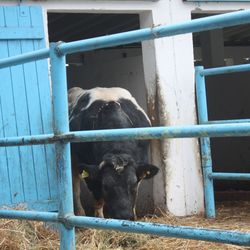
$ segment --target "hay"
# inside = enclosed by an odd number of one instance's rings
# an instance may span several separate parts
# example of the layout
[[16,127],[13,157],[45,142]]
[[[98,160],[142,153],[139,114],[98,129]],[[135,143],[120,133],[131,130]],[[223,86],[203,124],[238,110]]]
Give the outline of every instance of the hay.
[[[211,249],[215,250],[220,249],[232,250],[243,249],[250,249],[246,247],[232,245],[201,241],[172,238],[158,237],[149,235],[126,233],[104,230],[86,229],[88,230],[77,229],[76,237],[77,249],[92,250],[128,250],[132,249],[145,250],[172,250],[185,249],[189,250],[198,249]],[[33,249],[31,250],[40,249],[46,250],[49,249],[59,249],[59,240],[58,233],[44,226],[44,222],[36,222],[12,220],[4,219],[0,221],[0,249]],[[202,216],[194,216],[182,218],[176,217],[162,212],[160,216],[143,217],[141,221],[164,223],[172,225],[181,225],[199,227],[218,228],[228,230],[238,230],[244,232],[250,232],[250,215],[249,210],[250,206],[250,202],[224,202],[217,207],[217,218],[213,220],[206,219]]]

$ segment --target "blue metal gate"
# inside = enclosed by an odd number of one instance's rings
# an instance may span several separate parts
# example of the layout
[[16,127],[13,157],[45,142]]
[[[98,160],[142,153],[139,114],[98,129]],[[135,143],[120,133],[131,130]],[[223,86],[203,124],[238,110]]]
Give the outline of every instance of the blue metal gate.
[[7,67],[36,60],[44,59],[50,57],[52,74],[52,84],[54,116],[54,130],[52,134],[20,136],[19,134],[13,137],[7,135],[0,139],[0,147],[8,147],[39,144],[56,144],[56,161],[57,165],[59,196],[59,212],[18,211],[8,210],[0,210],[0,216],[4,218],[12,218],[50,221],[59,223],[60,227],[60,231],[61,249],[75,249],[75,226],[112,229],[129,232],[146,233],[163,236],[172,237],[177,237],[220,242],[243,245],[250,245],[250,233],[243,233],[232,231],[227,231],[187,227],[179,227],[152,223],[134,222],[109,219],[93,218],[73,215],[72,184],[70,161],[69,143],[79,141],[93,141],[126,140],[131,138],[142,139],[178,138],[183,137],[205,137],[228,136],[250,136],[250,123],[212,124],[169,127],[160,127],[133,129],[125,129],[69,132],[68,122],[66,78],[65,63],[65,55],[71,53],[125,44],[145,40],[186,33],[191,32],[195,32],[241,24],[250,22],[250,11],[243,11],[200,19],[170,26],[162,26],[117,34],[68,43],[51,44],[50,49],[42,49],[32,52],[0,60],[0,68]]
[[[210,143],[210,137],[205,137],[200,139],[201,143],[201,153],[204,184],[205,204],[206,210],[206,214],[208,218],[215,218],[215,206],[213,179],[234,180],[250,180],[250,173],[229,173],[213,172],[212,163]],[[209,121],[208,118],[207,101],[206,94],[205,77],[207,76],[223,74],[238,72],[250,71],[250,64],[244,65],[246,64],[242,65],[205,69],[202,66],[196,67],[196,86],[197,102],[198,112],[199,124],[216,124],[241,123],[250,123],[250,119],[231,120],[227,120]]]

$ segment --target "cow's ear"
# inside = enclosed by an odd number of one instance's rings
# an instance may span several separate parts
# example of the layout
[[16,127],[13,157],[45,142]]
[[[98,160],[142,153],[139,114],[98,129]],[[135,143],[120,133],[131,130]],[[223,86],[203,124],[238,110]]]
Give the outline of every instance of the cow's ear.
[[137,166],[136,172],[138,180],[147,179],[151,178],[157,174],[159,170],[159,168],[153,165],[149,164],[141,164]]
[[79,174],[81,179],[83,179],[87,178],[91,180],[94,180],[98,178],[99,174],[100,171],[98,166],[97,165],[93,165],[82,163],[78,165]]

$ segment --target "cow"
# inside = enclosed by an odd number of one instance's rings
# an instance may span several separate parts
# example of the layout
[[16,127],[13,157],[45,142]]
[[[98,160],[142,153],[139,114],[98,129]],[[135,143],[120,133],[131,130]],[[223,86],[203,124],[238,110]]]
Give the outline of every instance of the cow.
[[[151,178],[156,175],[159,169],[155,166],[148,163],[148,153],[149,141],[136,140],[97,142],[72,143],[71,147],[74,199],[75,215],[85,215],[80,198],[80,181],[84,179],[95,200],[94,208],[96,217],[104,217],[103,210],[104,204],[107,217],[116,219],[135,220],[136,216],[135,209],[138,187],[142,180]],[[87,90],[78,87],[74,87],[68,90],[69,116],[70,131],[94,130],[105,129],[130,128],[147,127],[151,126],[150,121],[146,114],[129,92],[125,89],[117,87],[105,88],[98,87]]]

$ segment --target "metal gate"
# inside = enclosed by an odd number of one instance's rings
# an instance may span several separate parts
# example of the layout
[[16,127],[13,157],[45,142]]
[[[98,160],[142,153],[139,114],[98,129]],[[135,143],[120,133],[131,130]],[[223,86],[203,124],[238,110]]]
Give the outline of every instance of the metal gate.
[[[215,218],[215,207],[214,188],[213,181],[214,179],[227,180],[250,180],[250,173],[233,173],[213,172],[210,142],[210,137],[205,137],[200,139],[202,164],[204,185],[206,216],[209,218]],[[223,74],[239,72],[250,71],[250,64],[243,65],[231,66],[215,68],[205,69],[202,66],[196,67],[195,76],[196,74],[196,84],[197,104],[198,112],[199,124],[218,124],[243,123],[250,123],[250,119],[228,120],[209,121],[208,118],[207,102],[206,95],[205,77],[207,76]],[[237,130],[234,131],[237,133]]]
[[153,223],[133,222],[121,220],[94,218],[82,216],[74,216],[73,212],[72,189],[72,183],[70,161],[70,152],[69,143],[79,141],[93,141],[126,140],[133,138],[141,140],[148,139],[195,137],[238,136],[250,136],[250,123],[211,124],[169,127],[159,127],[145,128],[69,132],[65,63],[65,55],[79,51],[85,51],[94,49],[115,46],[150,39],[154,39],[166,36],[176,35],[191,32],[195,32],[236,25],[250,22],[250,11],[242,11],[233,13],[199,19],[170,26],[161,26],[90,39],[68,43],[51,44],[50,49],[41,49],[34,52],[26,53],[22,55],[0,60],[0,68],[7,67],[36,60],[44,59],[50,57],[51,64],[54,117],[54,129],[52,134],[42,134],[22,136],[19,134],[13,137],[7,135],[0,139],[0,146],[4,147],[43,144],[56,144],[56,167],[58,175],[59,203],[59,211],[55,212],[0,210],[0,216],[3,218],[12,218],[38,220],[56,222],[60,225],[60,231],[61,249],[75,249],[75,226],[118,230],[127,232],[148,233],[156,235],[171,237],[177,237],[220,242],[243,245],[250,245],[250,233],[243,233],[232,231],[227,231],[166,225]]

